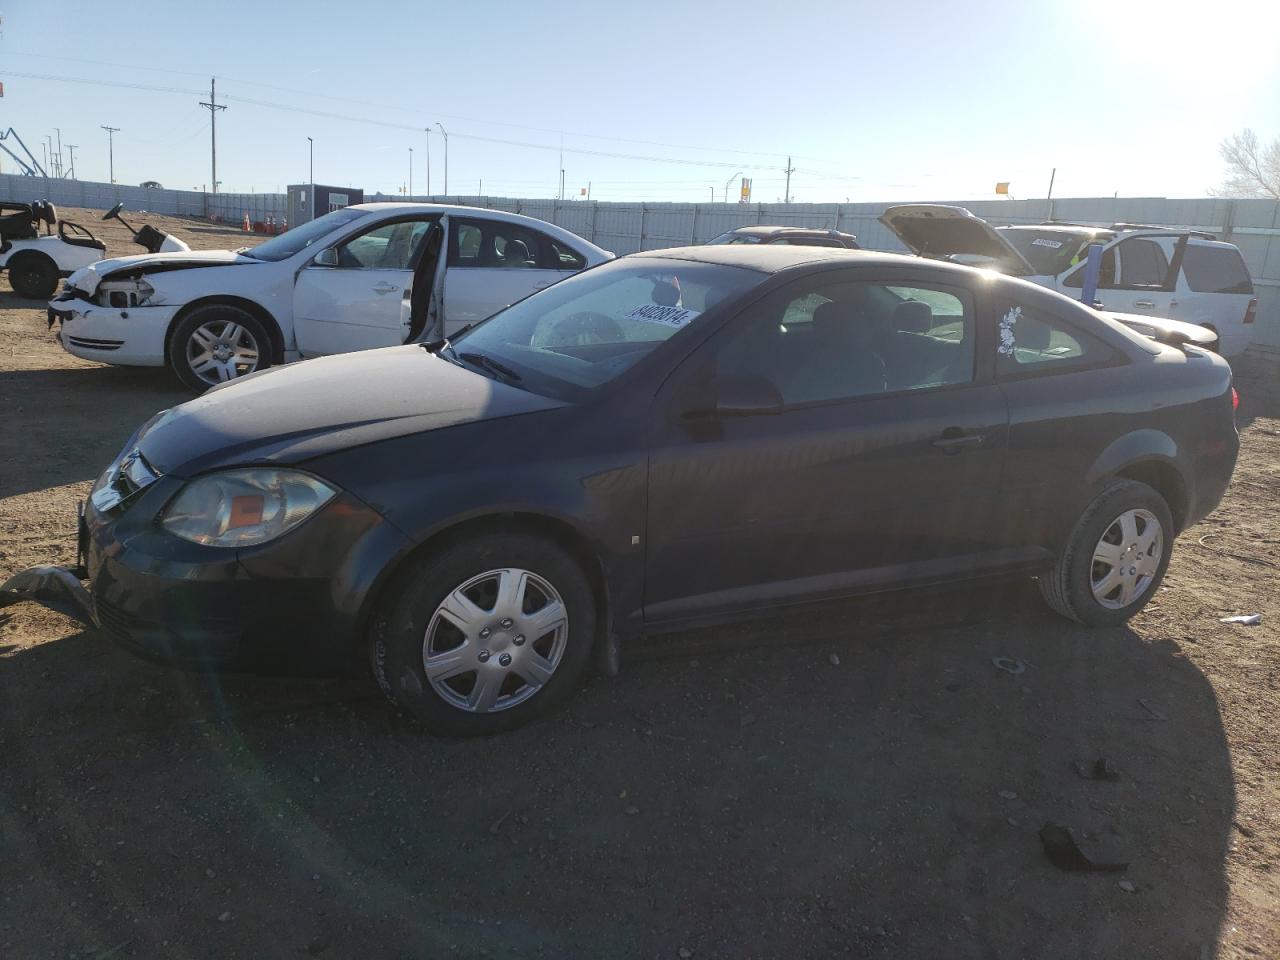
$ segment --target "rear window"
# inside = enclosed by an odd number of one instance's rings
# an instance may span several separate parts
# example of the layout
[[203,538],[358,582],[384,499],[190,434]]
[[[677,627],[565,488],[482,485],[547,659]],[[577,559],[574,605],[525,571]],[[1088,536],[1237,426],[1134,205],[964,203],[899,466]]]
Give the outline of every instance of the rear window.
[[708,245],[743,244],[757,244],[762,242],[762,237],[757,235],[745,234],[741,234],[731,231],[719,236],[708,242]]
[[1188,244],[1183,261],[1183,271],[1191,290],[1198,292],[1233,294],[1253,294],[1253,286],[1242,256],[1235,247]]

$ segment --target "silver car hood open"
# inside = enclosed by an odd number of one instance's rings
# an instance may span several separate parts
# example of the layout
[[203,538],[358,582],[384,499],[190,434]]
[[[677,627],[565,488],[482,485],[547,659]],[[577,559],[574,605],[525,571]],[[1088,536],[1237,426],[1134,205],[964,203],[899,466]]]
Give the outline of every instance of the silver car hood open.
[[1037,273],[1029,262],[990,224],[963,207],[939,204],[905,204],[888,207],[878,220],[889,228],[915,255],[947,260],[972,266],[990,266],[1010,276],[1030,276]]

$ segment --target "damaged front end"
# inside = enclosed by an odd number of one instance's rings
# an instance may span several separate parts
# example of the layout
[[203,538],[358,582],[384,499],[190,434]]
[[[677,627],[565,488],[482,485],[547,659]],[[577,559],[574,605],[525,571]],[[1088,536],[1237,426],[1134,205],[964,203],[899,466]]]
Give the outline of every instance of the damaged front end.
[[158,304],[155,288],[144,279],[141,274],[117,277],[99,282],[91,293],[74,284],[75,277],[68,280],[62,292],[49,303],[47,310],[47,319],[50,330],[58,322],[66,322],[78,312],[83,313],[86,305],[117,309],[125,309]]
[[34,602],[68,616],[89,627],[97,626],[92,596],[82,581],[88,580],[86,557],[88,542],[88,529],[82,507],[78,514],[77,559],[75,567],[43,565],[19,572],[0,585],[0,608],[21,602]]

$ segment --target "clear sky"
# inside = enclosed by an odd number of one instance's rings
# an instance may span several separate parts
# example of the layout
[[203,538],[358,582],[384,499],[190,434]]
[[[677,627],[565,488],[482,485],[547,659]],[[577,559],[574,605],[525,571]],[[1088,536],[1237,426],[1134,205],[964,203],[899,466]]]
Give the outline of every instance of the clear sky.
[[[301,2],[297,0],[0,0],[0,130],[13,126],[34,151],[58,126],[82,179],[107,179],[107,125],[114,126],[116,180],[197,189],[210,181],[209,112],[197,106],[214,75],[228,108],[217,119],[219,176],[224,191],[274,191],[308,179],[308,135],[315,139],[315,180],[393,193],[407,182],[412,147],[415,191],[424,194],[430,149],[432,191],[443,193],[444,145],[436,123],[449,131],[449,192],[534,197],[557,195],[562,143],[567,197],[591,182],[593,199],[706,201],[740,170],[754,179],[754,201],[781,200],[787,154],[794,158],[793,201],[990,198],[996,180],[1010,180],[1014,196],[1045,196],[1051,168],[1058,168],[1054,196],[1201,196],[1221,178],[1217,146],[1224,136],[1250,125],[1265,139],[1280,135],[1280,2],[1276,0],[1122,0],[937,2],[838,0],[583,2],[552,0]],[[87,79],[89,84],[34,78],[23,74]],[[10,158],[0,156],[0,171],[15,172]]]

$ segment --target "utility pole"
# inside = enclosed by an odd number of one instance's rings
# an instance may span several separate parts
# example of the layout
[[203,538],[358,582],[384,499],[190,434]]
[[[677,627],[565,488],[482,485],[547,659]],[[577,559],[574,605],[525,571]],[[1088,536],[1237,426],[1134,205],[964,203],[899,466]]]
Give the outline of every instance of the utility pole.
[[210,110],[211,116],[211,169],[212,191],[215,195],[218,191],[218,179],[216,173],[216,116],[218,111],[227,109],[225,105],[217,105],[216,100],[216,78],[211,78],[210,102],[199,102],[201,106]]
[[784,196],[785,197],[784,202],[789,204],[791,202],[790,197],[790,184],[791,174],[796,170],[792,165],[791,157],[789,155],[787,161],[787,166],[785,170],[786,178],[786,184]]
[[104,125],[101,125],[101,128],[108,132],[109,140],[109,182],[115,184],[113,161],[113,136],[114,132],[119,132],[121,128],[116,128]]
[[427,143],[426,150],[426,163],[427,177],[426,194],[429,199],[432,195],[431,189],[430,138],[430,128],[424,128]]
[[74,151],[78,145],[68,144],[67,148],[70,154],[70,172],[69,177],[75,180]]
[[410,200],[412,200],[413,194],[413,148],[409,146],[409,182],[408,180],[409,187],[408,196]]
[[436,125],[440,130],[444,141],[444,195],[447,197],[449,193],[448,190],[448,134],[444,127],[438,121]]
[[57,135],[57,175],[60,179],[64,174],[62,162],[62,146],[60,132],[60,128],[55,127],[55,131]]
[[308,136],[307,138],[309,142],[309,184],[314,191],[314,142],[312,137]]

